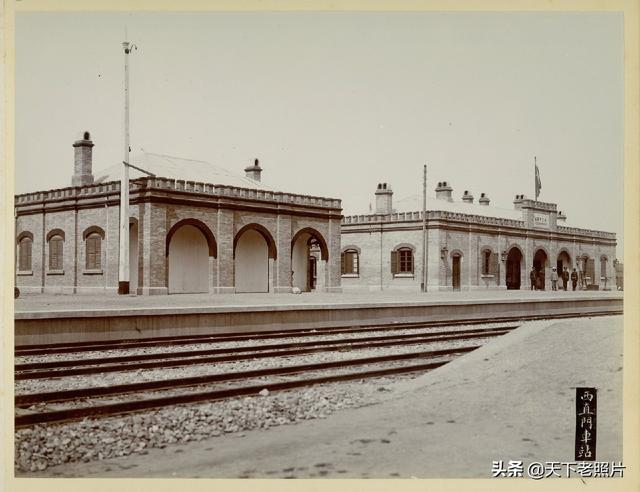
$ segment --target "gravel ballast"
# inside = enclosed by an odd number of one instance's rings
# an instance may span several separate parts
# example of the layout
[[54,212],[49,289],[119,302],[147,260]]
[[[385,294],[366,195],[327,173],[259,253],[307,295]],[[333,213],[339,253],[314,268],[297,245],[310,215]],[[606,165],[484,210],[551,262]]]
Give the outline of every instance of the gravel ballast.
[[17,471],[41,471],[51,466],[71,462],[85,462],[145,452],[152,447],[162,448],[168,444],[195,441],[224,434],[259,428],[267,429],[274,426],[289,424],[302,420],[324,418],[340,409],[356,407],[379,401],[391,377],[368,384],[354,383],[331,384],[280,393],[261,392],[264,396],[247,397],[231,400],[161,409],[156,411],[102,419],[86,419],[82,421],[60,425],[42,426],[17,430],[15,436],[15,463]]
[[[107,361],[110,357],[171,353],[201,350],[248,347],[303,342],[317,342],[321,341],[354,339],[379,336],[396,336],[416,334],[432,334],[444,332],[450,332],[496,328],[507,326],[515,326],[517,323],[490,323],[492,324],[445,326],[429,327],[413,329],[379,330],[369,332],[351,333],[322,334],[309,337],[302,336],[285,338],[263,339],[249,339],[238,341],[218,342],[214,340],[206,342],[183,345],[152,345],[145,347],[116,348],[97,351],[36,355],[16,355],[15,364],[36,363],[99,358]],[[322,333],[321,329],[316,333]]]
[[[265,389],[255,396],[228,400],[170,407],[128,415],[54,425],[41,425],[17,430],[15,434],[15,463],[17,472],[36,472],[62,463],[85,462],[142,453],[151,448],[161,448],[173,443],[184,443],[231,433],[294,423],[303,420],[323,418],[341,409],[358,407],[376,403],[393,395],[393,382],[414,378],[416,373],[366,380],[326,384],[271,394]],[[341,351],[330,351],[285,357],[145,370],[125,371],[112,373],[17,381],[15,388],[17,394],[57,391],[187,377],[370,357],[391,354],[407,353],[483,345],[496,337],[466,339],[421,344]],[[38,362],[48,360],[72,360],[90,355],[83,353],[15,358],[17,362]],[[175,349],[182,351],[186,348],[162,346],[131,350],[116,350],[107,352],[113,356],[136,353],[159,353]],[[505,324],[482,325],[430,328],[424,332],[475,330],[505,326]],[[223,346],[256,345],[256,340],[219,344],[203,344],[202,348]],[[325,335],[317,339],[342,339],[344,335]],[[88,401],[72,402],[69,406],[86,405]],[[255,380],[250,384],[267,384],[267,380]],[[192,387],[169,392],[198,390]],[[348,368],[348,373],[367,369]],[[416,364],[417,360],[411,359],[404,364]],[[43,410],[47,405],[39,405],[37,410]],[[109,400],[126,398],[126,396],[113,397]],[[284,343],[295,339],[277,340]],[[375,336],[372,332],[361,336]],[[413,334],[417,330],[405,330]]]
[[367,349],[361,349],[350,351],[321,352],[289,357],[280,357],[211,364],[211,363],[169,368],[164,368],[126,371],[123,364],[123,372],[116,372],[88,375],[81,375],[49,379],[38,379],[15,381],[15,394],[44,392],[114,385],[197,376],[208,374],[215,374],[281,367],[291,365],[308,364],[380,356],[390,354],[398,354],[447,349],[481,345],[492,339],[488,337],[466,340],[455,340],[413,345]]

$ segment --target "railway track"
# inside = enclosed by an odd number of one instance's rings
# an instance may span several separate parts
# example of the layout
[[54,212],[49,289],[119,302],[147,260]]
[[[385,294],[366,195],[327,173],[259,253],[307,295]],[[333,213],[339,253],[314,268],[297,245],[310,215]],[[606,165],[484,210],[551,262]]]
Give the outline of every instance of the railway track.
[[422,329],[461,325],[486,324],[486,321],[474,323],[431,322],[397,323],[382,325],[370,325],[358,327],[340,327],[317,329],[272,330],[255,332],[235,333],[222,333],[153,337],[141,339],[126,339],[108,340],[96,342],[75,342],[21,346],[16,346],[14,356],[46,355],[132,348],[144,348],[148,347],[190,345],[208,343],[239,342],[247,340],[260,340],[301,337],[309,338],[337,334],[356,334],[372,332]]
[[364,333],[374,331],[385,331],[419,329],[430,327],[457,326],[462,325],[478,325],[490,323],[510,323],[548,319],[556,319],[582,317],[620,315],[623,311],[612,311],[575,314],[547,314],[541,315],[496,317],[489,319],[465,319],[453,321],[414,322],[410,323],[395,323],[383,325],[346,326],[315,329],[300,329],[272,330],[237,333],[226,333],[194,334],[173,336],[151,337],[140,339],[122,339],[98,341],[72,342],[14,346],[14,356],[44,355],[109,350],[127,348],[138,348],[159,346],[184,345],[238,341],[253,339],[259,340],[266,339],[288,338],[298,336],[305,336],[310,337],[337,334]]
[[[481,345],[473,340],[487,340],[510,332],[516,325],[438,331],[429,333],[392,333],[398,330],[415,329],[436,326],[432,324],[416,323],[378,327],[334,329],[330,332],[306,330],[252,334],[230,336],[226,334],[164,338],[158,338],[145,347],[163,347],[168,342],[187,345],[196,340],[200,343],[220,343],[230,341],[257,341],[252,344],[239,347],[220,347],[203,350],[127,355],[105,358],[91,358],[16,364],[16,380],[55,378],[63,378],[77,375],[196,365],[322,353],[333,353],[368,349],[393,348],[447,342],[459,345],[440,349],[388,354],[315,363],[298,364],[178,378],[55,391],[15,395],[15,427],[19,428],[42,424],[58,424],[80,419],[113,416],[183,404],[220,400],[244,396],[254,396],[265,389],[272,392],[342,381],[349,381],[429,371],[448,363],[456,357],[474,350]],[[140,341],[114,341],[105,345],[111,350],[127,350]],[[353,334],[346,339],[318,340],[318,335]],[[51,347],[54,353],[71,354],[69,345]],[[258,343],[262,340],[285,338],[298,340],[272,344]],[[96,348],[94,344],[74,344],[80,354],[89,347]],[[383,335],[369,336],[372,331],[390,332]],[[458,346],[466,340],[471,344]]]
[[292,356],[332,350],[338,351],[409,345],[501,335],[515,328],[516,326],[476,330],[438,332],[430,334],[411,334],[303,342],[250,346],[221,348],[193,351],[146,354],[95,359],[78,359],[61,361],[19,364],[15,366],[15,380],[37,379],[133,370],[176,367],[209,363],[231,362],[259,358]]
[[[71,408],[18,415],[15,420],[16,427],[45,423],[59,423],[89,417],[114,415],[186,403],[209,401],[256,394],[265,389],[272,392],[330,382],[344,381],[430,370],[446,364],[449,360],[423,363],[315,377],[308,377],[284,382],[252,384],[217,390],[210,390],[108,404],[99,404],[78,408]],[[313,364],[307,364],[249,371],[234,372],[187,378],[112,386],[103,388],[88,388],[63,392],[55,392],[21,395],[16,396],[15,403],[17,408],[40,403],[62,402],[90,398],[172,389],[183,387],[195,387],[208,384],[235,381],[245,382],[269,376],[296,375],[357,366],[366,366],[388,362],[420,359],[429,360],[452,355],[459,355],[477,349],[479,345],[454,349],[371,357]]]
[[116,385],[108,387],[97,387],[75,390],[19,395],[15,397],[15,406],[21,407],[48,402],[62,402],[77,399],[123,394],[141,391],[160,390],[219,382],[249,379],[277,375],[292,374],[308,371],[354,366],[358,365],[426,357],[430,358],[463,353],[474,350],[480,346],[470,346],[451,349],[363,358],[316,364],[309,364],[218,374],[131,384]]

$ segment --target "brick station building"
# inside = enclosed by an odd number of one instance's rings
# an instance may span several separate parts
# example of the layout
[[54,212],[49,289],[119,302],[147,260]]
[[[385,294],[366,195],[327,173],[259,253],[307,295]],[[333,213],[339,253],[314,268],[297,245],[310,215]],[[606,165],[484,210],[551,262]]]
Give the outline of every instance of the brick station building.
[[[261,168],[257,160],[245,169],[245,176],[237,175],[208,163],[152,154],[144,154],[131,160],[133,164],[156,175],[150,177],[131,169],[130,194],[130,290],[139,294],[265,292],[290,292],[293,286],[303,290],[340,291],[340,246],[341,200],[273,191],[261,183]],[[92,140],[86,131],[83,137],[74,143],[75,161],[71,187],[15,196],[17,261],[16,285],[24,292],[78,293],[116,292],[118,287],[120,164],[94,176],[92,168]]]
[[[566,217],[554,203],[545,203],[517,195],[513,201],[514,209],[503,209],[492,206],[487,195],[482,193],[477,203],[467,190],[458,201],[454,201],[452,188],[448,182],[439,182],[435,190],[435,198],[427,198],[426,261],[427,290],[514,289],[530,289],[530,269],[535,268],[542,289],[551,289],[551,267],[557,267],[558,276],[565,266],[570,273],[575,267],[579,275],[579,289],[616,289],[615,253],[616,237],[614,233],[570,227],[566,223]],[[423,232],[422,197],[412,197],[398,202],[398,212],[393,208],[393,191],[387,183],[380,183],[375,191],[376,207],[375,213],[345,216],[342,223],[341,268],[343,289],[398,290],[420,290],[423,279]]]

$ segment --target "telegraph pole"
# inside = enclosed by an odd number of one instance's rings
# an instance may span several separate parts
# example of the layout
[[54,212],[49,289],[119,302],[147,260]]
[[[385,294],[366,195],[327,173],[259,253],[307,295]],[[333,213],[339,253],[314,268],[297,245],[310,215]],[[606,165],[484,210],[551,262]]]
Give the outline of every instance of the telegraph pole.
[[119,246],[119,271],[118,294],[123,295],[129,294],[129,281],[130,277],[129,266],[129,173],[128,167],[130,146],[129,137],[129,54],[131,50],[130,45],[127,39],[127,33],[125,27],[125,40],[122,44],[124,51],[124,156],[122,166],[120,189],[120,223]]
[[427,238],[426,234],[427,230],[426,223],[427,225],[426,214],[426,195],[427,173],[427,166],[425,163],[423,170],[423,189],[422,228],[422,247],[423,267],[422,271],[423,275],[422,284],[422,291],[425,292],[427,291]]

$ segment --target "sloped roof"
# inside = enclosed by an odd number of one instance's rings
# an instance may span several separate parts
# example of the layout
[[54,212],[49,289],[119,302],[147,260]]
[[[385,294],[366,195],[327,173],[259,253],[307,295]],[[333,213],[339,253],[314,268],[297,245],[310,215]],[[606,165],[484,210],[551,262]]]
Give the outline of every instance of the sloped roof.
[[[272,190],[272,188],[260,182],[255,181],[240,174],[234,173],[220,166],[207,162],[145,152],[130,156],[130,163],[160,177],[232,186],[255,189]],[[120,180],[122,164],[118,163],[103,170],[94,172],[95,183]],[[145,174],[133,168],[129,168],[130,178],[133,179],[146,176]]]

